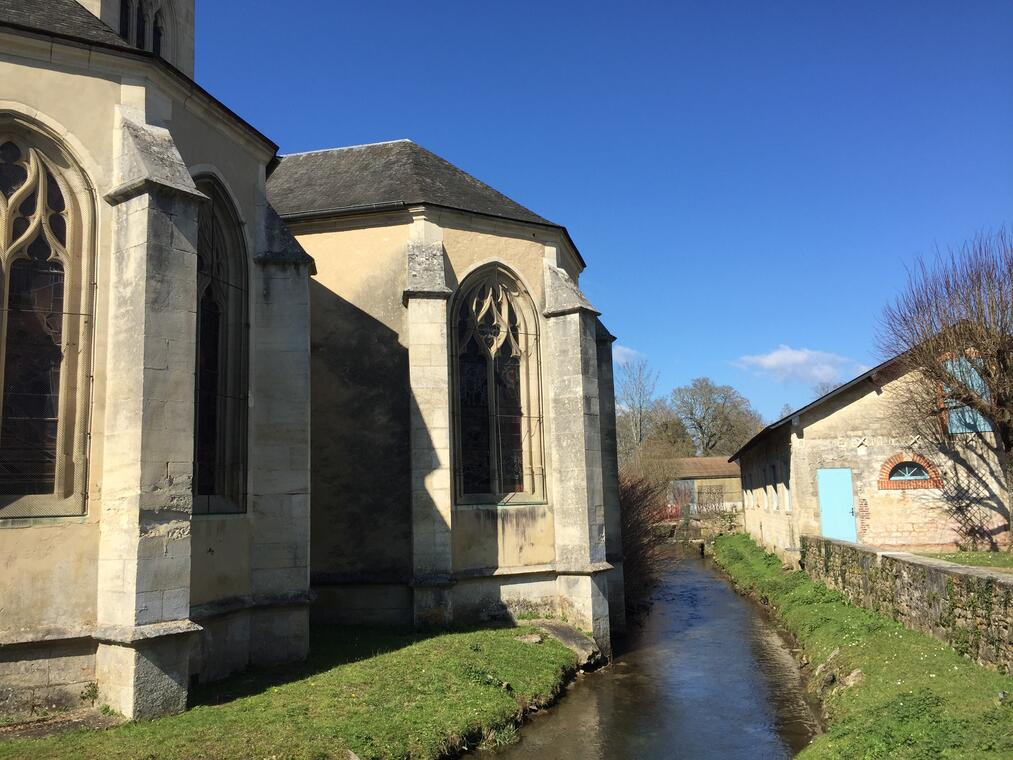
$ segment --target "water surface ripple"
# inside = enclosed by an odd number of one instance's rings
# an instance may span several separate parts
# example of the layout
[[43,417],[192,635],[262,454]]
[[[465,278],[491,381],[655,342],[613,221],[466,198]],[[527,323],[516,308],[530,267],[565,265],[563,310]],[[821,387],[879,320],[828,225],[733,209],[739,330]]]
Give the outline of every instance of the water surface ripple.
[[786,644],[756,604],[740,596],[703,559],[686,558],[668,574],[654,596],[655,605],[643,625],[630,636],[610,669],[581,678],[559,703],[521,728],[521,743],[495,753],[496,760],[616,760],[668,758],[707,758],[760,760],[790,758],[807,745],[819,727],[805,698],[799,672]]

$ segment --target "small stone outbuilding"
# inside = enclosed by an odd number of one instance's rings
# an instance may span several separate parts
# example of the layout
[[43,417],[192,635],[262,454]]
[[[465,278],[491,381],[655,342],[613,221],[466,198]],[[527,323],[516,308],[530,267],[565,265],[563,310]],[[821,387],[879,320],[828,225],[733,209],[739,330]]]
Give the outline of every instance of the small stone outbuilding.
[[678,458],[671,462],[671,502],[682,509],[688,509],[689,513],[736,512],[741,511],[743,493],[738,462],[731,462],[724,456]]
[[794,564],[798,561],[800,536],[812,535],[894,549],[951,550],[960,545],[996,545],[1006,542],[1008,522],[1005,491],[999,479],[989,423],[963,407],[940,408],[937,421],[929,420],[930,428],[912,424],[901,406],[911,398],[904,385],[916,379],[900,371],[894,359],[866,372],[824,396],[766,427],[731,458],[741,466],[745,528],[758,542]]

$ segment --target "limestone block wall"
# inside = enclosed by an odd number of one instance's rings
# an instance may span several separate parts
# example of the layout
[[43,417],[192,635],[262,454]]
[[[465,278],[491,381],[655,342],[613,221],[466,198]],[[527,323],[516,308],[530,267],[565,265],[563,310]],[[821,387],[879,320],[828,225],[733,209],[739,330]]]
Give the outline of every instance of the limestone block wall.
[[340,231],[324,225],[302,224],[292,226],[301,244],[315,259],[317,272],[311,282],[312,463],[312,582],[318,598],[312,614],[321,621],[345,623],[359,619],[375,623],[404,624],[411,622],[412,549],[411,545],[410,406],[408,356],[405,333],[407,311],[402,300],[405,283],[405,248],[408,238],[408,220],[398,217],[369,229],[358,223]]
[[1013,576],[949,563],[901,552],[882,551],[875,547],[806,535],[801,541],[801,565],[812,579],[844,594],[852,603],[888,616],[909,628],[929,634],[983,665],[1005,672],[1013,669]]
[[[784,430],[774,430],[753,447],[743,453],[740,459],[743,509],[742,516],[744,527],[759,544],[790,561],[797,561],[797,550],[800,524],[812,524],[814,517],[805,505],[800,505],[795,497],[794,470],[788,469],[792,450],[789,433]],[[771,465],[778,467],[776,480],[771,473]]]
[[[980,523],[996,544],[1006,543],[1004,490],[994,476],[999,470],[986,442],[966,436],[936,439],[912,428],[896,410],[906,397],[902,384],[910,381],[903,377],[859,384],[792,421],[763,435],[759,441],[741,455],[746,527],[757,541],[789,561],[797,561],[798,536],[823,534],[817,476],[823,468],[851,469],[857,540],[884,548],[950,549],[969,540],[966,524],[954,515],[955,504],[970,506],[970,521]],[[932,476],[929,481],[910,483],[889,482],[890,466],[908,460],[920,462]],[[790,478],[780,483],[777,501],[769,485],[769,467],[790,460]]]

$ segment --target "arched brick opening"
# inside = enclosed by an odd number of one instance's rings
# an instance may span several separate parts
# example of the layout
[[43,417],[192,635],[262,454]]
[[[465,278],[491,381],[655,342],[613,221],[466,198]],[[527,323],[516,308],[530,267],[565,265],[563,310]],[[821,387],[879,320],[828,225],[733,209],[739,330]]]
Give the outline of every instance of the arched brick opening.
[[[877,486],[881,490],[899,490],[938,489],[943,487],[943,482],[938,470],[927,458],[915,453],[898,453],[886,460],[881,467]],[[904,462],[912,462],[924,468],[929,477],[927,480],[890,480],[890,474],[894,467]]]

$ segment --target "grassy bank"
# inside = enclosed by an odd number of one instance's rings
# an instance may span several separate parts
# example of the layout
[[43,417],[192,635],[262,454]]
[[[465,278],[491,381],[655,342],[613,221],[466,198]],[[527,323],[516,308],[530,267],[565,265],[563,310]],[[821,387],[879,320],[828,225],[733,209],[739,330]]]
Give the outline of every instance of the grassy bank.
[[575,655],[550,637],[539,643],[523,643],[516,638],[533,630],[528,628],[484,630],[429,636],[370,629],[332,628],[314,631],[312,658],[296,669],[263,671],[238,677],[194,695],[202,703],[183,714],[149,722],[130,723],[110,730],[80,732],[47,738],[0,743],[0,758],[160,758],[346,758],[347,748],[362,758],[436,758],[484,740],[491,744],[511,736],[516,718],[529,706],[550,700],[575,665]]
[[944,560],[958,564],[991,568],[1003,572],[1013,572],[1013,554],[1003,551],[990,552],[986,551],[968,551],[966,552],[940,553],[924,553],[923,556]]
[[[715,542],[715,558],[739,586],[770,604],[801,645],[812,669],[810,688],[820,691],[828,715],[828,730],[802,754],[802,758],[876,758],[932,760],[939,758],[1013,758],[1013,678],[990,672],[956,654],[950,647],[869,611],[851,606],[841,595],[811,581],[803,572],[785,573],[779,559],[760,550],[747,535],[721,536]],[[999,694],[1004,691],[1011,695],[1001,703]]]

